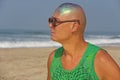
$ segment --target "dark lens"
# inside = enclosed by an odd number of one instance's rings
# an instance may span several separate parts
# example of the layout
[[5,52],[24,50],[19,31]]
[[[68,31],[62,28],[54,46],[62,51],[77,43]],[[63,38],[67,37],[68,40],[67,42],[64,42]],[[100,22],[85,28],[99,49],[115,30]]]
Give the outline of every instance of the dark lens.
[[55,27],[56,25],[56,20],[57,22],[56,18],[52,17],[53,18],[49,18],[48,21],[50,23]]
[[57,21],[54,17],[52,21],[54,21],[52,23],[55,28],[56,25],[56,21]]
[[52,18],[49,18],[48,21],[50,23],[54,22],[53,21]]

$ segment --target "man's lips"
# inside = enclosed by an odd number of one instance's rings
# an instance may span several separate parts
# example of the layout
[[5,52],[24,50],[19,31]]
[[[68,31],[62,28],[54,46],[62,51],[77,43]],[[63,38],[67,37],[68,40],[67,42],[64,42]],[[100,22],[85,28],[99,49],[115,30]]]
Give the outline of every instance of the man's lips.
[[56,33],[52,31],[51,34],[52,35]]

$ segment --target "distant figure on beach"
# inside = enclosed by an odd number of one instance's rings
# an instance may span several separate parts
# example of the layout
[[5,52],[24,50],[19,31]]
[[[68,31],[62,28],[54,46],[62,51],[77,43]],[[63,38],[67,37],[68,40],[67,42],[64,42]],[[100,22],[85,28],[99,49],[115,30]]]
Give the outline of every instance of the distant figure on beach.
[[86,24],[86,17],[82,7],[80,5],[72,3],[63,3],[56,9],[52,17],[49,18],[49,26],[51,30],[51,39],[62,44],[62,47],[59,48],[55,50],[49,55],[48,62],[48,75],[47,80],[120,80],[120,69],[118,65],[117,64],[107,52],[103,49],[90,43],[85,41],[84,37],[84,33]]

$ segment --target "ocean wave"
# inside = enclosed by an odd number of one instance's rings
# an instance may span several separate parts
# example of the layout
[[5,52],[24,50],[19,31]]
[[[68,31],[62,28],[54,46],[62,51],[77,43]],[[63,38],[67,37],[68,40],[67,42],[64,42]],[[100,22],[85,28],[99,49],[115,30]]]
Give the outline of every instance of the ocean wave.
[[43,42],[33,41],[25,41],[23,42],[0,42],[0,48],[23,48],[27,47],[25,48],[36,47],[55,47],[62,46],[60,44],[52,41]]
[[98,45],[109,45],[114,46],[112,45],[120,46],[120,39],[89,39],[86,41],[91,42]]
[[105,39],[120,39],[120,35],[86,35],[88,36],[84,36],[89,39],[89,38],[92,39],[90,38],[95,39],[102,39],[100,38]]
[[89,42],[91,42],[98,45],[109,46],[107,45],[116,46],[120,46],[120,35],[87,35],[86,40]]
[[[11,34],[13,35],[9,34],[5,35],[0,34],[0,48],[13,48],[28,47],[57,47],[61,46],[60,44],[55,42],[50,39],[50,35],[44,34]],[[86,41],[87,41],[94,44],[98,45],[109,46],[120,46],[120,35],[88,35],[86,36],[85,37]]]

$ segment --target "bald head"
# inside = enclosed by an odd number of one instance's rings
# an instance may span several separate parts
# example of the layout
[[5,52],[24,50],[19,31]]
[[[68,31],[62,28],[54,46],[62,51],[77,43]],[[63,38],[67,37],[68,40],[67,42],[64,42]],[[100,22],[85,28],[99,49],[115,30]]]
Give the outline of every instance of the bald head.
[[70,3],[65,3],[61,4],[55,11],[55,15],[57,13],[58,16],[63,16],[68,19],[79,19],[81,24],[86,24],[86,19],[85,14],[81,6],[76,4]]
[[80,8],[80,6],[76,4],[70,3],[64,3],[60,5],[56,10],[59,14],[60,15],[64,15],[69,14],[75,12],[77,8]]

